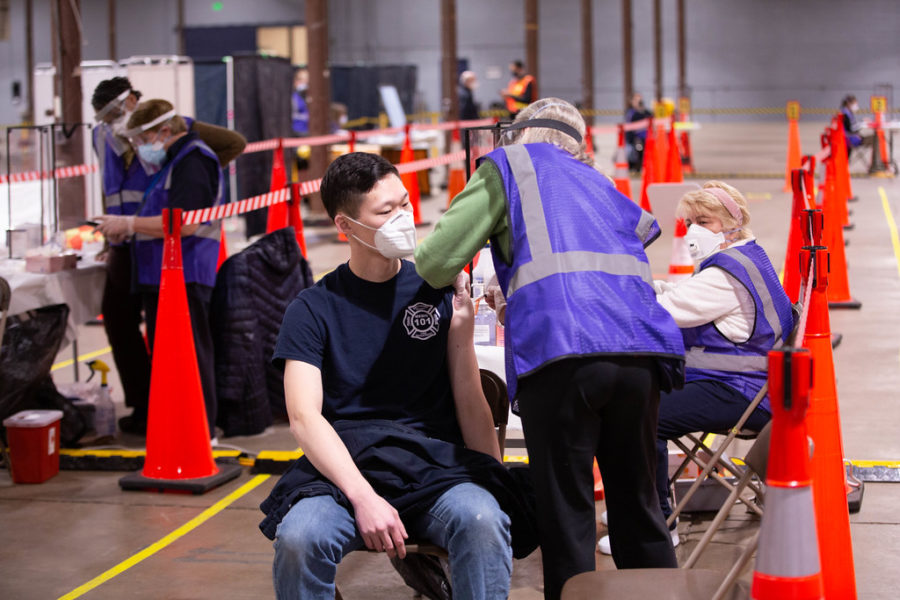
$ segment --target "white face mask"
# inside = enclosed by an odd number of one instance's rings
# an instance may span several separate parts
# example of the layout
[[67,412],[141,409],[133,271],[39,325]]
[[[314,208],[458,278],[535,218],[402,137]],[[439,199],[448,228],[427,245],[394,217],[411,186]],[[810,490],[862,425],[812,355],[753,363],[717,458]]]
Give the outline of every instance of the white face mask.
[[685,237],[691,257],[696,262],[700,262],[718,250],[726,240],[723,232],[715,233],[705,227],[695,224],[691,224],[686,233]]
[[375,247],[353,235],[354,238],[362,244],[379,252],[385,257],[390,259],[401,258],[411,255],[414,251],[416,246],[416,233],[413,212],[402,210],[390,218],[379,228],[371,227],[344,215],[349,221],[376,232],[374,237]]
[[859,110],[859,105],[856,103],[850,105],[850,110],[855,113],[856,112]]

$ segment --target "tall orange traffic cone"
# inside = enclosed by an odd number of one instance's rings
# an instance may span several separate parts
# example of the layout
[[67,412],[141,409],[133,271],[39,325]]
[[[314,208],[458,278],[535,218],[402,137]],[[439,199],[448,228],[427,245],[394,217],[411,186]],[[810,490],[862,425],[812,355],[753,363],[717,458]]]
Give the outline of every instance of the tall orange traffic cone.
[[227,247],[227,243],[226,234],[224,226],[224,220],[220,222],[220,243],[216,269],[217,273],[219,269],[228,257]]
[[756,565],[752,581],[751,596],[754,600],[818,600],[824,598],[822,570],[820,565],[813,497],[809,467],[807,430],[804,418],[808,406],[812,364],[810,352],[805,349],[789,349],[769,352],[769,392],[772,411],[772,426],[766,480],[765,510],[760,528]]
[[624,141],[624,129],[622,125],[618,125],[618,146],[616,151],[614,179],[615,186],[618,191],[630,199],[631,199],[631,185],[628,165]]
[[876,109],[875,114],[874,128],[875,134],[875,142],[873,146],[872,161],[870,165],[869,174],[881,177],[892,176],[887,163],[889,156],[882,126],[882,113]]
[[826,598],[854,599],[856,591],[842,445],[828,306],[829,270],[828,249],[818,245],[803,248],[802,268],[810,273],[807,285],[812,287],[803,347],[810,349],[815,363],[812,391],[807,418],[809,434],[814,446],[811,468],[816,519],[819,535],[819,548]]
[[829,286],[829,299],[828,306],[832,308],[843,308],[856,309],[861,308],[861,303],[853,298],[850,293],[843,232],[840,220],[836,190],[834,156],[835,150],[832,146],[832,156],[825,160],[826,174],[823,203],[824,221],[824,243],[830,249],[831,271]]
[[[449,207],[456,195],[464,189],[466,182],[464,166],[464,161],[460,162],[451,163],[448,178],[448,199],[447,206]],[[461,144],[459,127],[453,130],[450,153],[455,153],[461,151]]]
[[[283,189],[287,184],[287,178],[284,161],[284,153],[281,139],[279,139],[277,148],[273,152],[273,163],[270,184],[270,191],[274,192]],[[271,233],[287,226],[288,221],[287,208],[284,202],[268,206],[266,233]]]
[[671,183],[683,183],[683,177],[681,160],[673,121],[672,126],[669,131],[668,136],[668,153],[666,167],[666,174],[665,181]]
[[806,224],[806,217],[803,211],[807,209],[807,201],[805,189],[805,169],[795,169],[792,173],[792,181],[793,199],[791,216],[785,260],[783,270],[783,279],[782,284],[785,291],[792,304],[799,302],[801,276],[800,267],[800,250],[803,244],[803,229]]
[[791,191],[791,174],[793,170],[801,167],[801,149],[799,135],[799,105],[793,102],[788,102],[788,124],[789,122],[785,181],[784,192]]
[[183,272],[181,245],[181,209],[163,210],[164,248],[152,360],[145,463],[142,472],[128,475],[119,480],[120,488],[128,490],[161,490],[170,489],[202,493],[238,476],[241,470],[239,465],[216,465],[212,455],[207,417],[194,343]]
[[669,269],[668,281],[673,282],[679,281],[690,277],[694,271],[694,266],[685,237],[687,230],[685,223],[683,219],[677,219],[675,227],[675,231],[672,246],[672,252]]
[[593,159],[594,157],[594,151],[593,138],[590,124],[586,124],[585,136],[586,154]]
[[656,150],[655,155],[656,179],[654,182],[659,183],[667,182],[666,177],[666,166],[668,154],[668,140],[666,132],[666,127],[665,120],[656,124],[655,139],[655,146]]
[[[420,201],[420,192],[417,172],[410,172],[401,175],[402,181],[409,195],[410,201],[413,207],[414,221],[416,225],[421,224]],[[410,138],[410,126],[408,123],[406,127],[404,143],[401,151],[400,164],[414,161],[414,155]]]
[[840,223],[844,229],[852,229],[852,225],[849,220],[848,202],[852,194],[851,190],[848,159],[846,141],[841,116],[835,116],[830,124],[832,156],[835,166],[835,179],[836,203]]
[[658,182],[659,170],[656,161],[656,142],[653,127],[653,123],[651,119],[647,129],[647,135],[644,146],[643,163],[643,175],[641,188],[640,205],[643,210],[652,213],[652,209],[649,199],[647,190],[649,185]]
[[305,242],[302,217],[300,212],[301,196],[299,183],[293,183],[291,187],[291,196],[288,205],[288,220],[289,226],[293,227],[298,245],[304,258],[307,258],[307,248]]

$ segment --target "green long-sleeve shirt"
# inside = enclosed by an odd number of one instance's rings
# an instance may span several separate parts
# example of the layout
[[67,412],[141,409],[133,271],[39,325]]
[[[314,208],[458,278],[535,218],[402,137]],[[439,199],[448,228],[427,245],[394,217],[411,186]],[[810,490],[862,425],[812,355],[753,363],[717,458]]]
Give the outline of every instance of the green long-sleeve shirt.
[[484,161],[471,178],[464,189],[456,196],[447,212],[440,218],[433,231],[415,250],[416,269],[419,275],[433,287],[438,288],[452,284],[457,275],[485,245],[488,240],[493,238],[501,257],[507,262],[511,254],[510,237],[506,198],[502,179],[494,164],[490,161]]

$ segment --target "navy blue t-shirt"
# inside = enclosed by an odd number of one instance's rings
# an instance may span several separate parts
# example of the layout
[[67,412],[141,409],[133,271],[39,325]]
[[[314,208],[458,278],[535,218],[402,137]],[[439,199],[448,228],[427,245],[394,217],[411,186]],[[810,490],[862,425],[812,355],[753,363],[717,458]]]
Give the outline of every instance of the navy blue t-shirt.
[[375,283],[358,278],[345,263],[321,279],[315,286],[303,290],[291,303],[286,311],[273,356],[273,363],[282,368],[286,359],[305,362],[321,369],[323,389],[323,415],[331,423],[341,420],[384,419],[395,421],[419,430],[427,435],[461,444],[461,435],[456,418],[447,365],[447,340],[452,311],[453,288],[434,289],[418,276],[412,263],[403,260],[399,273],[387,282]]

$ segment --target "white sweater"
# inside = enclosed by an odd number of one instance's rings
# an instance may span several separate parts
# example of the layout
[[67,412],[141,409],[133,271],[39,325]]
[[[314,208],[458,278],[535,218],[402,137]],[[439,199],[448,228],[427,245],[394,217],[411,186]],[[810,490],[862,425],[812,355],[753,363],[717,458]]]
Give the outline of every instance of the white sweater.
[[[753,330],[756,310],[754,301],[744,285],[720,268],[709,267],[680,282],[672,283],[662,280],[655,280],[654,285],[658,301],[673,317],[677,325],[681,328],[695,327],[712,322],[723,335],[732,342],[739,343],[747,341]],[[752,240],[752,238],[734,243],[730,247],[743,245]]]

